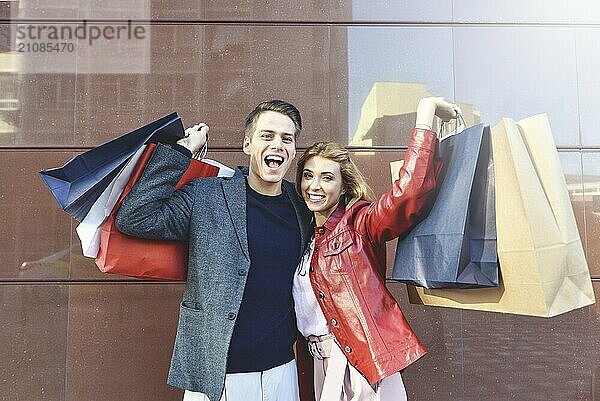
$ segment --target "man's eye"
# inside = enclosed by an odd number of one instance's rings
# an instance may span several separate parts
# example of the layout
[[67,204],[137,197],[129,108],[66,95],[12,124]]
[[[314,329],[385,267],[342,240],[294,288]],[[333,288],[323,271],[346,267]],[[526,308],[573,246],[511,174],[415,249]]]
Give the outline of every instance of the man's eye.
[[284,143],[293,143],[293,141],[292,137],[284,137],[283,140]]
[[331,181],[332,177],[330,176],[324,176],[322,179],[325,181]]

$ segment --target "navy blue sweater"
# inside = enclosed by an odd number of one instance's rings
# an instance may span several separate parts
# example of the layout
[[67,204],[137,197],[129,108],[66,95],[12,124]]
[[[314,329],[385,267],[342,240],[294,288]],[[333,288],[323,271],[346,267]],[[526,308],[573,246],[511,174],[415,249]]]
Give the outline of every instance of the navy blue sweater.
[[229,350],[227,373],[262,371],[288,362],[294,358],[292,346],[295,340],[296,332],[295,318],[293,310],[292,285],[293,277],[301,251],[300,230],[292,203],[285,193],[277,196],[268,196],[259,194],[247,185],[247,226],[248,242],[251,264],[242,301],[234,329]]

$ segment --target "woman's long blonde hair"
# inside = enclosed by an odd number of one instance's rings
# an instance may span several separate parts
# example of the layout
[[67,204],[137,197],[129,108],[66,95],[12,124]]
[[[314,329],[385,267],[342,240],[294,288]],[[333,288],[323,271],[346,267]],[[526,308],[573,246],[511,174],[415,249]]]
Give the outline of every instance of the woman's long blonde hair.
[[339,163],[342,180],[342,185],[345,192],[342,196],[340,200],[345,206],[346,210],[355,203],[360,200],[373,201],[373,192],[366,182],[359,170],[350,158],[348,150],[337,143],[331,142],[317,142],[311,146],[305,151],[297,162],[296,179],[296,189],[301,197],[301,186],[304,168],[307,161],[312,157],[319,156],[333,161]]

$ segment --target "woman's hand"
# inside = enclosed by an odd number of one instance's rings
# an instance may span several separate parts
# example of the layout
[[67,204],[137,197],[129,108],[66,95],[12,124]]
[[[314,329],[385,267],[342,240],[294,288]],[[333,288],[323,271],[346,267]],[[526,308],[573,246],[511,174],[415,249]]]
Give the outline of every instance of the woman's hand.
[[421,128],[431,130],[433,129],[434,117],[435,116],[439,117],[442,121],[448,121],[454,118],[456,118],[461,111],[459,106],[453,103],[450,103],[441,97],[428,97],[420,100],[419,104],[417,108],[416,128]]
[[206,143],[208,139],[208,135],[209,127],[204,123],[200,123],[185,129],[185,137],[177,141],[177,144],[184,146],[194,154],[198,152],[203,148]]

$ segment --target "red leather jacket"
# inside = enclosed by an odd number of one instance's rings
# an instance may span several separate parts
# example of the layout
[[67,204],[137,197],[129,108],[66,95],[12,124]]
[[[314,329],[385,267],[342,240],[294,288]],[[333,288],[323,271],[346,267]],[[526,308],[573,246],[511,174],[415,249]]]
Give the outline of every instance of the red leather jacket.
[[[405,368],[427,352],[411,329],[397,303],[385,285],[386,254],[385,242],[402,235],[416,224],[419,212],[427,201],[436,184],[436,175],[442,165],[438,155],[438,141],[434,132],[414,128],[399,176],[390,190],[373,203],[359,201],[346,211],[341,206],[330,216],[323,226],[315,228],[315,249],[309,270],[312,287],[330,327],[348,360],[371,384]],[[299,341],[297,358],[302,400],[313,400],[312,381],[312,358],[306,355],[306,343]]]

